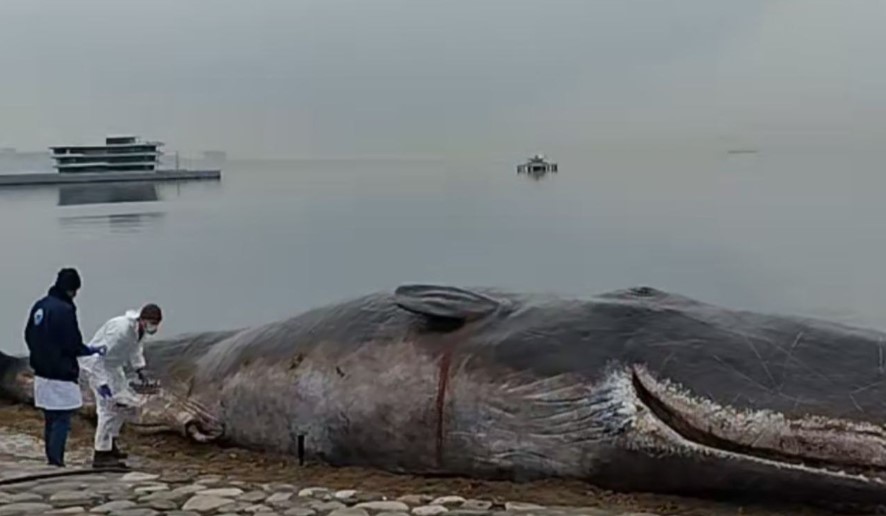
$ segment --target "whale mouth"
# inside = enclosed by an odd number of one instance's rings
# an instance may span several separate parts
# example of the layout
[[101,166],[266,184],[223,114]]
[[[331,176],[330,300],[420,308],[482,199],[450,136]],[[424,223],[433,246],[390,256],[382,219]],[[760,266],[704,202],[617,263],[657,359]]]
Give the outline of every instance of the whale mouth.
[[206,443],[215,441],[221,438],[224,434],[224,429],[223,425],[215,421],[210,422],[194,419],[184,424],[184,434],[194,441],[201,443]]
[[[189,419],[179,425],[171,425],[166,423],[142,422],[130,422],[129,426],[139,433],[148,434],[170,432],[175,432],[180,433],[192,440],[199,443],[207,443],[215,441],[224,436],[224,427],[220,423],[203,421],[198,419]],[[175,426],[179,426],[180,430],[176,431]]]
[[669,430],[668,440],[677,440],[713,453],[727,454],[732,458],[751,460],[785,469],[796,469],[817,474],[843,477],[854,476],[865,482],[877,482],[886,488],[886,429],[879,425],[815,416],[790,419],[778,413],[763,411],[742,411],[694,396],[687,390],[672,383],[657,380],[642,366],[636,365],[630,369],[630,382],[639,403],[650,417]]
[[170,426],[166,424],[156,423],[129,422],[128,426],[140,433],[156,433],[172,431],[171,430]]
[[224,424],[210,412],[195,402],[188,400],[184,401],[179,397],[153,395],[146,404],[142,406],[138,417],[126,424],[142,434],[165,433],[177,433],[198,443],[206,443],[218,440],[225,434]]

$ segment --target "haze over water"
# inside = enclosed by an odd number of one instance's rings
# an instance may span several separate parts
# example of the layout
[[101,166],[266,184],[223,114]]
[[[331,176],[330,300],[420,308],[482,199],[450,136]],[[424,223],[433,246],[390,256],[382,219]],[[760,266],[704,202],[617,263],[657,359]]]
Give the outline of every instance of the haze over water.
[[[589,295],[641,283],[732,306],[818,316],[886,328],[886,293],[882,147],[886,137],[886,68],[880,65],[886,4],[866,1],[545,1],[359,2],[95,1],[7,0],[0,9],[0,147],[43,151],[48,145],[95,142],[112,133],[133,133],[167,142],[167,150],[192,155],[211,148],[229,151],[221,182],[83,188],[0,189],[0,278],[0,350],[20,351],[25,314],[62,265],[75,265],[84,275],[79,303],[83,333],[89,337],[103,320],[153,299],[168,312],[162,333],[234,327],[277,319],[314,306],[413,280]],[[560,172],[537,181],[514,173],[517,162],[541,151],[560,163]],[[736,148],[758,150],[758,154],[727,154]]]

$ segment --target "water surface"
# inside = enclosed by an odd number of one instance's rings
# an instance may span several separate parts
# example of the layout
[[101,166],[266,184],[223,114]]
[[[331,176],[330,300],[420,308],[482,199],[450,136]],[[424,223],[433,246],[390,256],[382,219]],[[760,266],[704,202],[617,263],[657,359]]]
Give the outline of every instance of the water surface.
[[771,152],[730,155],[718,149],[694,153],[640,152],[559,156],[560,172],[537,179],[515,174],[515,161],[238,161],[225,163],[221,182],[0,189],[0,278],[0,350],[23,352],[22,332],[29,305],[46,291],[60,266],[77,266],[85,279],[78,303],[82,330],[88,338],[104,320],[148,301],[158,302],[167,313],[162,333],[229,328],[265,322],[329,302],[414,281],[491,286],[585,296],[642,283],[730,306],[826,317],[850,323],[886,327],[886,256],[884,182],[877,155]]

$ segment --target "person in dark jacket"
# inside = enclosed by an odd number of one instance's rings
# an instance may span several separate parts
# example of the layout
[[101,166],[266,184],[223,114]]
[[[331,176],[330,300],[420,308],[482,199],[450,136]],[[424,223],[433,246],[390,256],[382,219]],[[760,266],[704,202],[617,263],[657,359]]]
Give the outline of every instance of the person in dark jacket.
[[30,354],[29,361],[34,373],[34,396],[35,406],[43,410],[45,423],[44,428],[45,451],[48,464],[64,468],[64,454],[70,427],[71,414],[82,406],[82,397],[79,385],[79,370],[78,357],[103,353],[103,348],[91,348],[84,345],[73,300],[81,286],[80,276],[75,269],[66,268],[59,271],[54,285],[50,288],[47,295],[36,302],[31,308],[24,335]]

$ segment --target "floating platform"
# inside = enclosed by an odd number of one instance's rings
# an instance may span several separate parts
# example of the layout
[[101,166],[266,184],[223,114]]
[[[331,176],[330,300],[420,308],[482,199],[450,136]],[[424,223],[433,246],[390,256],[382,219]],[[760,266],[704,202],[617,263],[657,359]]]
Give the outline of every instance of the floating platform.
[[547,161],[543,154],[537,154],[524,163],[517,166],[517,173],[526,173],[531,175],[544,174],[551,172],[557,173],[558,168],[557,164]]
[[219,180],[221,176],[221,170],[194,170],[176,169],[174,170],[139,171],[126,171],[46,173],[0,174],[0,186],[22,186],[101,183],[114,182],[150,182],[192,180]]

